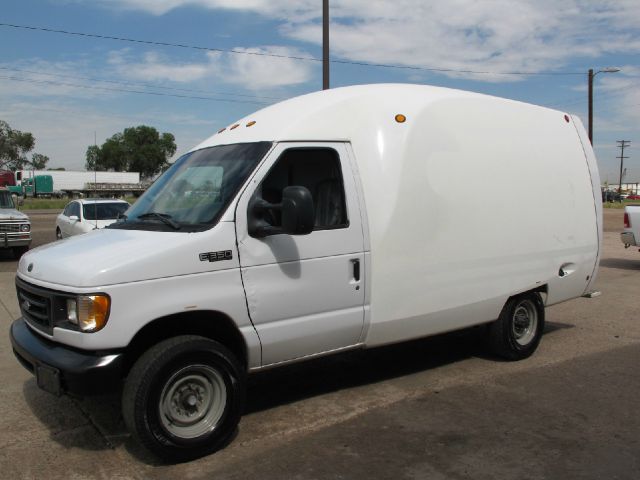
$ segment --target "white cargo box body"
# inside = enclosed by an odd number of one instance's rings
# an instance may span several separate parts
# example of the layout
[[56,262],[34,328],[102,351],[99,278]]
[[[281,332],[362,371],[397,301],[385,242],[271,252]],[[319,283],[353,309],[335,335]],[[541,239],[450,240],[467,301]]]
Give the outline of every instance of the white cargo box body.
[[[365,241],[370,251],[367,266],[367,311],[365,345],[374,346],[493,321],[510,296],[541,287],[546,306],[582,295],[595,280],[601,239],[601,210],[598,173],[595,158],[580,119],[558,111],[489,96],[435,87],[388,84],[340,88],[299,97],[267,108],[240,120],[236,128],[229,128],[203,142],[195,149],[224,144],[259,141],[294,142],[345,142],[350,145],[364,193]],[[404,124],[395,120],[398,113],[406,117]]]

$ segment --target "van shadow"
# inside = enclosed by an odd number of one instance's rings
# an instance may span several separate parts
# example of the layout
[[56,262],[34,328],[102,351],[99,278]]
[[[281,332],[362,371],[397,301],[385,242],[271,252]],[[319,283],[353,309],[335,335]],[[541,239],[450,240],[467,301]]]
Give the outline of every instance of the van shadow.
[[80,398],[65,395],[58,397],[38,389],[34,377],[24,383],[23,390],[24,397],[31,411],[50,432],[50,439],[67,449],[78,449],[91,452],[109,451],[122,446],[134,457],[145,464],[155,466],[164,464],[131,439],[130,435],[125,427],[121,412],[121,392],[107,395],[102,395]]
[[479,328],[367,350],[357,350],[311,360],[257,373],[249,377],[245,413],[252,413],[345,389],[376,383],[457,362],[480,354],[483,348]]
[[9,248],[5,249],[6,248],[2,248],[1,250],[0,248],[0,262],[15,262],[17,261],[13,253],[13,250]]
[[640,271],[640,256],[638,260],[634,260],[619,258],[612,258],[602,259],[600,262],[600,267],[615,268],[615,269],[630,270]]
[[[278,368],[249,376],[247,388],[247,400],[244,413],[255,413],[336,391],[372,384],[440,367],[474,357],[501,361],[487,352],[484,341],[485,325],[465,330],[369,350],[356,350]],[[24,397],[32,412],[49,431],[51,439],[68,449],[75,448],[88,451],[104,451],[123,446],[133,457],[145,464],[153,466],[165,465],[130,438],[121,415],[120,393],[78,399],[66,396],[56,397],[39,389],[33,378],[25,382],[23,388]],[[566,324],[546,322],[545,335],[574,326]]]
[[[376,383],[440,367],[474,357],[495,361],[507,361],[489,352],[485,341],[486,325],[464,330],[369,350],[360,350],[324,357],[255,374],[249,377],[245,413],[252,413],[345,389]],[[556,331],[570,328],[574,325],[546,321],[544,335],[552,334]]]

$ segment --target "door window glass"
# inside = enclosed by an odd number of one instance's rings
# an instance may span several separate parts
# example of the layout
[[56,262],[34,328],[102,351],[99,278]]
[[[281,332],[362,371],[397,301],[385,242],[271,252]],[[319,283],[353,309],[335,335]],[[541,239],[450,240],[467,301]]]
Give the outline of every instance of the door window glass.
[[79,203],[75,202],[73,202],[70,206],[69,216],[74,216],[74,215],[80,218],[80,207]]
[[[263,199],[270,203],[277,204],[281,202],[283,189],[288,186],[304,186],[309,190],[313,198],[315,211],[315,230],[342,228],[348,227],[348,222],[343,181],[339,157],[335,150],[328,148],[301,148],[286,150],[277,161],[261,185],[261,194]],[[263,219],[272,226],[281,227],[281,219],[280,212],[275,209],[270,209],[265,212]]]

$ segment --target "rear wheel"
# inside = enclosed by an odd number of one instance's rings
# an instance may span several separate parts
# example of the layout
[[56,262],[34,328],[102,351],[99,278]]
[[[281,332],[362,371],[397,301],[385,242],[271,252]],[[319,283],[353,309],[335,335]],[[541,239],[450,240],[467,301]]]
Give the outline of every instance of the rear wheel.
[[123,416],[128,429],[143,445],[160,458],[171,461],[185,461],[211,453],[224,446],[234,433],[240,418],[244,401],[245,379],[244,370],[232,353],[218,342],[202,337],[189,335],[176,337],[157,344],[140,357],[133,367],[125,383],[122,401]]
[[57,227],[56,230],[56,238],[57,240],[61,240],[63,238],[62,235],[61,231],[59,227]]
[[531,356],[537,348],[543,332],[545,319],[544,305],[538,293],[528,293],[510,298],[504,306],[498,319],[489,326],[489,343],[494,353],[510,360],[519,360]]

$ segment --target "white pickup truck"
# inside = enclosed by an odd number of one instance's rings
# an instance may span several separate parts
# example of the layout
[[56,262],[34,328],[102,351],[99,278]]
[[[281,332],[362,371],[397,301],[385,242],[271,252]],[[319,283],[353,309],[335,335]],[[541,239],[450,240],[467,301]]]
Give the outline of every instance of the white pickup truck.
[[0,249],[11,249],[16,258],[19,258],[28,250],[32,240],[31,235],[31,226],[30,221],[27,215],[17,210],[10,192],[6,189],[0,187]]
[[626,249],[631,246],[640,247],[640,205],[630,205],[625,207],[624,216],[624,229],[621,235],[621,240]]

